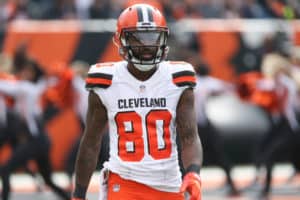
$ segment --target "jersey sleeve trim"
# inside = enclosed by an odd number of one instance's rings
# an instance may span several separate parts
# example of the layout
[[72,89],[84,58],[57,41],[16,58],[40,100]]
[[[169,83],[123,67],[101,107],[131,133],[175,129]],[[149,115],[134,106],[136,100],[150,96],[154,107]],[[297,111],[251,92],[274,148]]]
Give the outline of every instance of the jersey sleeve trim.
[[103,88],[107,88],[112,84],[112,80],[113,76],[110,74],[101,73],[97,72],[99,73],[92,73],[88,74],[87,78],[86,79],[86,88],[89,89],[93,88],[94,87]]
[[186,86],[195,87],[196,85],[196,80],[195,73],[191,71],[186,70],[184,71],[177,72],[172,74],[173,82],[176,85],[180,87]]

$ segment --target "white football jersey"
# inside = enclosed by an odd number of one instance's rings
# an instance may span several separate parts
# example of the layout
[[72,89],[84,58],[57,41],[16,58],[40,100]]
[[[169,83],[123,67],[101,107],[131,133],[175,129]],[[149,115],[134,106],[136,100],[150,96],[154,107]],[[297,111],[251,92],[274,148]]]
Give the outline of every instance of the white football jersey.
[[159,190],[171,192],[178,192],[181,184],[181,173],[179,167],[178,155],[176,141],[176,127],[175,123],[176,115],[176,109],[182,92],[187,88],[194,87],[196,82],[193,68],[190,64],[183,62],[177,62],[165,61],[159,64],[157,71],[146,81],[138,81],[127,69],[127,61],[112,63],[102,63],[94,65],[90,68],[86,82],[87,89],[92,90],[98,95],[107,110],[109,126],[110,142],[110,156],[109,160],[104,166],[113,172],[119,174],[122,178],[131,180],[148,185]]

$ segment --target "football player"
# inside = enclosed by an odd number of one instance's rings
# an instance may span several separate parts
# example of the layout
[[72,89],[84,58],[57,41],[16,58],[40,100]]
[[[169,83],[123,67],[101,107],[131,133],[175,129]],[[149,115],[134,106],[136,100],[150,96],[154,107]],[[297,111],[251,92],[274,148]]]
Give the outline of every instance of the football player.
[[31,160],[35,160],[38,167],[38,171],[41,175],[44,181],[57,195],[66,200],[70,199],[70,195],[69,192],[65,191],[54,183],[51,177],[52,175],[52,167],[50,161],[50,151],[51,146],[50,141],[46,133],[39,104],[39,97],[45,87],[45,83],[41,81],[39,71],[40,69],[35,61],[27,58],[22,65],[22,68],[18,69],[16,74],[19,79],[15,81],[7,80],[0,80],[0,93],[7,95],[15,100],[14,110],[19,116],[20,120],[13,120],[17,117],[11,118],[13,119],[7,118],[7,126],[18,130],[10,131],[18,136],[18,143],[14,148],[12,154],[8,160],[0,166],[0,175],[2,180],[3,188],[1,195],[1,200],[8,200],[10,196],[10,187],[9,176],[20,167],[24,166]]
[[[135,4],[124,10],[118,18],[117,30],[113,38],[124,60],[119,62],[94,64],[90,69],[86,81],[86,86],[89,91],[87,121],[77,157],[75,169],[75,186],[73,194],[73,200],[81,200],[86,199],[86,193],[92,174],[96,167],[97,158],[107,122],[109,127],[110,149],[109,161],[105,163],[102,172],[102,180],[99,199],[146,200],[165,199],[184,200],[184,194],[187,190],[191,200],[201,200],[201,180],[199,175],[202,162],[202,147],[198,134],[194,106],[194,96],[193,89],[196,84],[195,73],[192,66],[185,62],[164,61],[168,52],[167,39],[169,32],[165,19],[158,9],[146,4]],[[179,166],[179,161],[176,140],[178,136],[181,144],[181,157],[184,167],[183,181]]]

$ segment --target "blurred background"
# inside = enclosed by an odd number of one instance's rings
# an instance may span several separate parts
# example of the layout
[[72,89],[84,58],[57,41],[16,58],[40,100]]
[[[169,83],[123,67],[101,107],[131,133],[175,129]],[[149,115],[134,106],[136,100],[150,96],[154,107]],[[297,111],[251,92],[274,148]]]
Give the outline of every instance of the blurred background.
[[[127,0],[0,0],[0,110],[1,114],[0,119],[0,163],[4,166],[8,165],[13,153],[20,145],[29,144],[35,136],[35,127],[43,126],[50,144],[48,150],[50,154],[49,161],[54,171],[68,174],[71,178],[78,142],[84,126],[87,93],[84,89],[84,79],[90,65],[100,62],[111,62],[120,60],[117,49],[112,42],[112,36],[114,32],[117,18],[123,9],[135,3],[148,3],[160,9],[166,17],[170,31],[169,44],[170,50],[168,60],[183,60],[192,63],[198,75],[198,86],[196,93],[196,105],[199,131],[204,148],[204,167],[220,167],[224,172],[230,195],[240,196],[239,186],[234,185],[231,175],[231,169],[242,166],[254,166],[255,172],[245,177],[251,188],[251,181],[261,183],[262,192],[268,193],[270,189],[264,183],[272,182],[270,172],[274,165],[283,164],[289,168],[287,181],[296,177],[300,167],[299,145],[300,141],[299,121],[300,109],[300,0]],[[26,165],[14,171],[35,173],[39,165],[29,160]],[[300,197],[299,182],[296,191],[292,194]],[[32,119],[42,121],[34,125],[30,124]],[[103,153],[110,147],[104,145]],[[266,170],[261,174],[261,168]]]

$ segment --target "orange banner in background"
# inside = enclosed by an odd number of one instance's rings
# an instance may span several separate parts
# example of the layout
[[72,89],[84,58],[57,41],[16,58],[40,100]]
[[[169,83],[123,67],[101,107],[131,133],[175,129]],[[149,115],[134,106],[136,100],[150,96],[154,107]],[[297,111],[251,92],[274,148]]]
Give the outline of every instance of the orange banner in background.
[[198,34],[198,41],[201,47],[201,55],[209,65],[211,70],[211,75],[219,78],[225,80],[230,81],[234,80],[235,76],[236,76],[233,65],[230,62],[230,58],[235,54],[239,47],[239,41],[237,35],[237,33],[233,32],[229,32],[202,32]]
[[79,41],[81,32],[79,23],[75,21],[60,23],[53,24],[49,23],[45,24],[33,22],[24,24],[22,20],[20,22],[11,24],[8,28],[5,38],[3,46],[3,52],[11,56],[13,55],[17,46],[25,42],[28,46],[28,51],[29,55],[36,59],[42,66],[47,68],[51,66],[52,63],[57,62],[70,62],[73,56],[75,50]]

